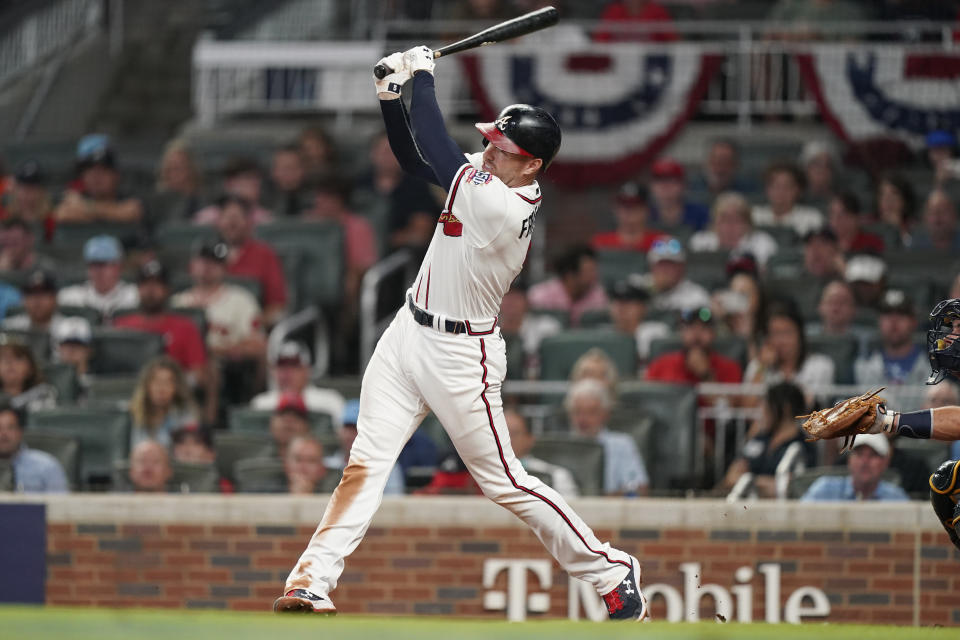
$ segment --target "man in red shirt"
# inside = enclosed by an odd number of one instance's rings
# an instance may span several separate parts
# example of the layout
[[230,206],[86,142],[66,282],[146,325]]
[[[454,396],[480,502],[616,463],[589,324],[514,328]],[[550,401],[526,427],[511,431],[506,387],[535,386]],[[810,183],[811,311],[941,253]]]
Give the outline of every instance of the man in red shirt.
[[[670,42],[678,40],[678,35],[671,25],[673,18],[667,9],[655,0],[616,0],[607,5],[600,17],[601,21],[607,23],[618,23],[625,26],[620,29],[605,29],[596,33],[593,39],[599,42],[647,41],[660,42]],[[661,28],[657,30],[652,30],[640,28],[629,28],[630,23],[639,25],[655,23]]]
[[275,251],[267,244],[253,238],[254,221],[252,216],[253,210],[249,201],[235,195],[227,195],[222,197],[218,203],[217,229],[230,250],[227,259],[227,272],[232,275],[256,279],[261,284],[261,299],[264,310],[264,321],[270,327],[283,317],[287,300],[286,282],[281,263]]
[[652,381],[688,384],[695,384],[703,382],[738,383],[742,382],[742,370],[737,362],[718,353],[713,348],[716,335],[713,324],[713,315],[708,307],[682,311],[680,319],[680,332],[683,344],[682,350],[664,354],[653,361],[647,369],[646,379]]
[[663,236],[662,232],[646,228],[649,215],[648,192],[644,185],[631,181],[621,186],[614,200],[614,212],[618,227],[613,231],[596,234],[592,239],[592,246],[598,250],[612,249],[617,250],[633,250],[646,253],[657,239]]

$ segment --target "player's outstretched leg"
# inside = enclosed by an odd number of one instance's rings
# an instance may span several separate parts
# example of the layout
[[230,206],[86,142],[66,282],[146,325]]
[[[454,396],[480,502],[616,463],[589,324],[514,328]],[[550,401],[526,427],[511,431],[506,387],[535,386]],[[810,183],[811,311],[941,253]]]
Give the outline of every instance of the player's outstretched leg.
[[954,545],[960,550],[960,504],[955,503],[954,499],[960,492],[960,461],[954,460],[948,460],[941,464],[930,477],[929,482],[931,490],[930,496],[931,502],[938,519],[943,526]]

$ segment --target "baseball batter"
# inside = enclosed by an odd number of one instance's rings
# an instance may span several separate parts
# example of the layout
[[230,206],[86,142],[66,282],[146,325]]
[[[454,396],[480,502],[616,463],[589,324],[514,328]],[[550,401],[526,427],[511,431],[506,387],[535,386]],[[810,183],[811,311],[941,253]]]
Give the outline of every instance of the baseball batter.
[[[404,170],[447,189],[446,203],[418,274],[407,293],[407,300],[379,341],[362,379],[357,436],[342,478],[317,529],[286,582],[285,593],[274,605],[275,612],[335,613],[329,593],[335,589],[346,558],[360,543],[381,500],[386,479],[405,443],[429,411],[434,411],[484,494],[524,520],[568,573],[592,584],[605,601],[611,619],[646,619],[647,603],[639,588],[641,572],[637,559],[602,542],[556,492],[526,473],[512,451],[500,393],[506,369],[505,347],[496,322],[502,298],[523,266],[542,199],[536,176],[547,167],[559,148],[561,133],[555,120],[546,111],[526,105],[507,106],[495,122],[476,124],[485,139],[483,152],[465,155],[447,133],[435,96],[433,51],[422,46],[380,60],[395,72],[375,82],[391,147]],[[409,115],[400,99],[400,88],[412,77],[413,93]]]

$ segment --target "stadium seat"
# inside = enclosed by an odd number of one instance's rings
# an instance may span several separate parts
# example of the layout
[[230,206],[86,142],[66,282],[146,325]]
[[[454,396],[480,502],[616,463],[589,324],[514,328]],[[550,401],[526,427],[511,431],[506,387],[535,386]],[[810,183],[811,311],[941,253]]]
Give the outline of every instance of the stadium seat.
[[580,328],[596,328],[608,326],[612,324],[612,319],[609,311],[605,309],[593,309],[584,312],[580,317]]
[[[269,434],[269,423],[274,411],[253,409],[243,406],[231,408],[229,414],[229,429],[233,433]],[[326,446],[330,443],[337,443],[337,438],[333,425],[332,417],[328,413],[310,412],[310,418],[313,434]]]
[[507,370],[506,379],[523,379],[525,376],[525,356],[522,339],[519,335],[502,334],[505,341],[507,364]]
[[[300,293],[300,304],[307,306],[311,304],[330,306],[339,302],[342,295],[342,282],[344,270],[344,242],[342,228],[335,223],[288,221],[281,221],[257,227],[256,233],[259,238],[271,244],[280,254],[292,247],[303,249],[304,262],[296,285]],[[288,287],[295,284],[288,282]]]
[[90,323],[91,327],[95,327],[101,324],[102,320],[102,316],[99,311],[91,307],[81,306],[61,305],[56,309],[61,315],[73,317],[81,317],[85,319]]
[[159,227],[154,234],[154,238],[158,246],[163,250],[170,249],[180,251],[185,250],[189,254],[193,247],[194,243],[205,240],[215,240],[219,235],[216,227],[208,225],[196,225],[188,223],[170,223]]
[[134,223],[124,223],[96,222],[94,223],[60,223],[56,225],[52,240],[53,245],[65,248],[75,248],[78,254],[82,252],[83,245],[89,238],[100,235],[109,235],[115,237],[123,244],[128,246],[139,239],[142,234],[141,225]]
[[11,492],[15,490],[14,477],[12,462],[10,459],[0,459],[0,492]]
[[803,273],[803,253],[801,247],[785,247],[780,249],[770,257],[766,265],[766,275],[768,278],[781,280],[788,279],[793,279],[801,277]]
[[259,457],[272,457],[276,454],[271,437],[267,434],[245,433],[237,433],[217,431],[214,434],[214,442],[216,454],[216,465],[221,477],[234,480],[234,466],[238,460]]
[[793,298],[803,315],[805,321],[818,321],[818,307],[820,295],[824,283],[817,279],[809,277],[798,277],[794,278],[770,278],[767,283],[767,290],[789,295]]
[[637,352],[634,338],[611,330],[595,329],[568,330],[546,338],[540,344],[541,379],[548,380],[567,379],[576,360],[587,351],[594,347],[600,348],[614,361],[621,376],[629,378],[635,376],[637,363]]
[[577,481],[582,496],[603,495],[604,450],[602,445],[595,440],[573,436],[552,435],[538,438],[530,455],[569,469]]
[[90,377],[90,383],[86,390],[86,402],[88,406],[97,406],[123,408],[127,406],[131,400],[137,383],[137,377],[129,374],[122,374],[118,375],[95,375]]
[[234,465],[233,475],[237,491],[241,493],[285,493],[287,489],[287,482],[283,461],[275,458],[259,457],[238,460]]
[[859,348],[859,343],[856,337],[851,335],[840,336],[826,335],[816,335],[806,337],[808,351],[812,353],[820,353],[828,356],[833,360],[835,368],[835,382],[839,384],[850,384],[854,383],[853,372],[853,364],[858,354]]
[[[746,366],[747,348],[747,343],[741,336],[729,335],[716,338],[714,345],[715,350],[723,355],[736,361],[742,368]],[[652,360],[666,353],[683,349],[682,338],[679,336],[670,336],[651,340],[649,360]]]
[[164,340],[162,335],[139,331],[109,328],[95,328],[93,334],[93,356],[90,369],[96,374],[119,374],[124,373],[135,374],[151,359],[164,353]]
[[647,271],[646,257],[643,253],[635,251],[607,250],[597,250],[597,256],[598,268],[601,281],[605,289],[609,289],[617,282],[624,279],[629,275],[635,273],[642,273]]
[[29,429],[24,431],[24,442],[29,448],[44,451],[57,459],[64,471],[71,490],[79,489],[82,485],[79,454],[80,456],[80,443],[77,437],[55,432],[48,432],[37,429]]
[[800,239],[792,227],[777,225],[760,225],[755,227],[755,230],[764,232],[772,236],[777,243],[780,250],[796,247],[802,252],[802,247],[800,243]]
[[49,332],[43,331],[8,329],[3,329],[2,332],[3,339],[15,341],[29,346],[37,363],[47,362],[51,349],[51,344]]
[[57,395],[57,403],[60,405],[69,405],[75,402],[78,394],[79,386],[75,369],[71,364],[56,362],[58,363],[49,363],[41,365],[41,373],[45,381],[56,389]]
[[37,430],[46,433],[53,433],[75,437],[80,443],[80,474],[81,484],[85,486],[102,482],[111,477],[114,461],[127,457],[130,439],[130,422],[128,413],[122,410],[99,408],[78,408],[74,407],[36,411],[28,414],[28,431]]
[[302,302],[304,292],[300,290],[301,274],[308,262],[303,248],[293,245],[286,245],[278,249],[277,253],[282,265],[284,275],[287,286],[287,309],[294,311],[300,310],[306,306]]
[[[187,463],[171,461],[172,476],[167,485],[168,491],[178,493],[219,493],[219,478],[216,466],[212,464]],[[130,460],[119,460],[114,462],[113,469],[113,491],[128,492],[134,490],[129,478]]]
[[715,252],[688,252],[686,263],[686,277],[694,282],[698,283],[709,291],[716,289],[723,285],[726,280],[725,266],[730,253],[726,251],[717,251]]

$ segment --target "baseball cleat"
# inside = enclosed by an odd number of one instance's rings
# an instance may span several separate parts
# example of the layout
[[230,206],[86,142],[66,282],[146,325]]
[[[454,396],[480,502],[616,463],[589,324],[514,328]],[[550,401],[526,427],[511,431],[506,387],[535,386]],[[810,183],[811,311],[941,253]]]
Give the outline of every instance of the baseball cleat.
[[641,572],[638,560],[631,556],[631,569],[625,578],[614,590],[602,596],[604,602],[607,608],[609,619],[614,620],[627,620],[644,621],[649,619],[648,603],[641,591],[639,578]]
[[336,615],[336,608],[330,599],[325,596],[320,596],[304,589],[295,589],[287,592],[284,596],[277,599],[274,604],[274,613],[313,613],[323,615]]

